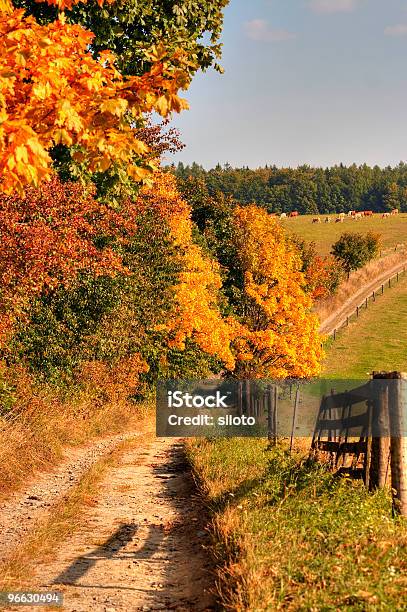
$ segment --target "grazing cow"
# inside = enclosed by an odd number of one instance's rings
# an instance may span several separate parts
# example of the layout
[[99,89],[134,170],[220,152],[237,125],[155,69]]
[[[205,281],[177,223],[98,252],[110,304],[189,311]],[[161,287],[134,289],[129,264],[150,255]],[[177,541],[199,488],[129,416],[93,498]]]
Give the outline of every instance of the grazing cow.
[[356,211],[353,210],[348,212],[348,217],[352,217],[356,215]]
[[399,214],[399,210],[396,208],[391,211],[391,215],[397,215]]
[[280,219],[282,219],[287,218],[287,214],[285,213],[281,213],[280,215]]
[[373,211],[369,210],[370,211],[363,211],[363,215],[367,217],[373,216]]
[[343,223],[344,221],[344,217],[338,217],[335,222],[338,223]]
[[321,223],[321,221],[320,217],[315,217],[317,218],[313,218],[312,222],[313,224],[316,223]]
[[346,216],[346,214],[342,212],[341,214],[340,212],[338,216],[340,216],[338,217],[344,219]]
[[299,213],[296,211],[292,211],[289,216],[291,217],[289,218],[294,218],[299,216]]
[[331,218],[327,216],[325,219],[325,223],[331,223]]
[[386,213],[383,213],[382,217],[383,219],[386,218],[390,217],[392,215],[388,212],[384,212]]
[[353,217],[354,220],[359,220],[363,219],[363,214],[361,213],[355,213],[355,215]]

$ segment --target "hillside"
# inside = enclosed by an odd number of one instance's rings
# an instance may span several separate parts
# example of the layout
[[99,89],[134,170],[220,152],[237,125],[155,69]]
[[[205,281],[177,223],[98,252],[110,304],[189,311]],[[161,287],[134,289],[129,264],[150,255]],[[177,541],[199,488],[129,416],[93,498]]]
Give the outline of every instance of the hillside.
[[376,305],[366,311],[362,311],[361,315],[358,320],[351,323],[349,327],[342,330],[336,341],[330,344],[327,353],[324,376],[328,377],[359,378],[366,378],[367,374],[373,371],[407,371],[407,354],[405,344],[405,330],[407,326],[407,277],[403,277],[397,286],[378,297]]
[[[344,223],[323,223],[319,224],[311,222],[316,215],[305,215],[291,219],[282,220],[283,226],[306,240],[315,242],[317,250],[322,255],[328,255],[332,245],[340,236],[344,231],[360,232],[365,233],[372,231],[381,234],[383,249],[390,249],[401,243],[407,242],[407,214],[402,214],[389,218],[383,219],[380,214],[376,214],[373,218],[366,218],[360,221],[356,221],[346,218]],[[336,215],[330,215],[331,220],[335,220]],[[320,217],[322,221],[326,218],[323,216]]]

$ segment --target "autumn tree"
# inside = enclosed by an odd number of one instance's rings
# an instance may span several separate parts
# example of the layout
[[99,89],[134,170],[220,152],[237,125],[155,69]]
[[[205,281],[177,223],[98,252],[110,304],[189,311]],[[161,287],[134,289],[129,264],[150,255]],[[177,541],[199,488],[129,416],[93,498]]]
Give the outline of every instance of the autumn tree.
[[166,48],[175,50],[182,48],[191,61],[188,67],[191,76],[199,69],[206,69],[213,65],[217,70],[221,69],[217,63],[221,53],[220,37],[223,23],[223,11],[230,0],[168,0],[164,2],[160,0],[125,0],[121,2],[107,2],[101,6],[101,2],[90,0],[85,4],[69,0],[38,2],[34,0],[13,0],[15,8],[23,8],[27,14],[32,14],[42,25],[55,21],[61,8],[65,10],[68,22],[78,24],[94,33],[92,48],[95,57],[103,51],[109,50],[115,54],[120,72],[127,75],[141,75],[151,69],[151,60],[148,53],[151,47],[164,44]]
[[236,249],[236,258],[243,275],[243,287],[235,306],[237,324],[235,342],[237,363],[234,374],[240,378],[257,377],[269,378],[308,377],[317,375],[320,371],[322,352],[318,330],[319,324],[316,316],[311,313],[312,300],[305,290],[305,280],[301,270],[301,259],[297,247],[285,234],[281,226],[264,211],[255,206],[237,207],[234,214],[235,230],[233,239]]
[[336,293],[343,276],[343,272],[332,255],[326,256],[322,256],[317,253],[315,242],[308,242],[294,234],[293,240],[300,252],[302,264],[301,271],[303,272],[306,282],[306,292],[309,293],[314,301],[325,298]]
[[365,234],[349,232],[345,232],[332,247],[331,253],[343,267],[349,280],[351,271],[359,269],[365,265],[377,255],[380,244],[380,235],[370,232]]
[[[231,347],[232,329],[219,310],[219,294],[221,283],[218,264],[194,244],[190,208],[177,192],[173,176],[157,173],[152,186],[143,188],[136,200],[130,200],[117,211],[99,204],[96,217],[98,233],[93,243],[102,252],[113,253],[121,265],[116,273],[94,274],[90,266],[81,270],[75,282],[33,295],[14,336],[14,349],[27,360],[34,372],[53,380],[74,378],[84,363],[97,362],[96,371],[104,375],[104,364],[127,363],[127,359],[138,359],[143,368],[141,376],[147,387],[152,386],[158,377],[208,376],[226,366],[233,369],[234,359]],[[94,371],[89,364],[88,372]]]
[[43,293],[50,294],[59,287],[64,290],[75,281],[79,273],[86,272],[95,276],[114,275],[123,270],[122,257],[107,244],[102,248],[97,245],[97,238],[104,234],[109,224],[109,219],[113,213],[108,207],[103,207],[93,199],[92,189],[84,189],[78,184],[61,182],[56,176],[48,182],[43,182],[40,188],[27,187],[24,197],[0,194],[0,282],[1,286],[0,347],[13,327],[13,323],[30,300]]
[[[0,15],[0,184],[3,191],[10,193],[17,188],[21,194],[27,184],[37,185],[43,179],[50,179],[53,163],[49,152],[59,146],[68,147],[78,170],[83,174],[105,172],[114,168],[118,177],[131,177],[135,182],[147,179],[154,166],[148,147],[135,133],[135,128],[143,127],[145,114],[155,111],[165,117],[174,110],[178,112],[188,105],[178,95],[179,89],[186,89],[190,83],[191,60],[183,50],[167,50],[163,45],[151,46],[145,56],[149,63],[149,69],[137,76],[124,76],[117,67],[117,57],[109,50],[102,51],[95,56],[91,53],[94,34],[79,25],[67,23],[64,12],[54,21],[42,26],[31,16],[25,16],[23,9],[16,9],[6,0],[2,0]],[[62,9],[64,1],[54,0]]]
[[[321,356],[317,319],[310,313],[313,297],[325,292],[325,282],[330,286],[331,261],[323,272],[311,271],[311,263],[317,266],[316,255],[312,252],[311,260],[306,263],[304,254],[292,237],[286,234],[280,223],[263,209],[255,206],[240,207],[231,199],[222,194],[210,195],[207,184],[199,174],[178,179],[181,191],[192,207],[192,216],[202,234],[205,246],[219,262],[223,282],[222,291],[224,298],[221,307],[234,332],[232,345],[235,351],[236,367],[231,375],[240,377],[307,376],[317,373]],[[305,265],[309,274],[304,273]]]

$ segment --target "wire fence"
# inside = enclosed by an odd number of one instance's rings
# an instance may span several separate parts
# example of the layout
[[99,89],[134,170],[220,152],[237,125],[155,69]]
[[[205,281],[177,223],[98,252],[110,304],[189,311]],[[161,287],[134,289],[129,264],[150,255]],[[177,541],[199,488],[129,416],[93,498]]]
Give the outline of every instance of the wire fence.
[[393,287],[400,281],[400,279],[406,275],[407,266],[405,263],[397,272],[392,274],[387,280],[381,282],[372,292],[369,296],[365,297],[363,301],[349,312],[335,327],[335,328],[326,334],[335,340],[336,340],[339,331],[344,327],[348,327],[351,322],[352,321],[359,318],[363,310],[367,310],[371,304],[374,304],[379,296],[384,294],[384,291]]

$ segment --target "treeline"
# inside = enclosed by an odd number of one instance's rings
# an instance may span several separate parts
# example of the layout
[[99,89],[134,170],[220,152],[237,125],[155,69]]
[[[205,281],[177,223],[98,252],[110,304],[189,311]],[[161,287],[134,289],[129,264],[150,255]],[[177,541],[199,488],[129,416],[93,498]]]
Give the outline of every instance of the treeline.
[[328,168],[314,168],[306,165],[295,168],[279,168],[275,166],[267,166],[253,170],[248,168],[233,168],[227,164],[223,167],[219,165],[207,171],[201,165],[194,163],[190,166],[181,163],[171,168],[177,177],[184,180],[190,176],[204,180],[210,195],[214,196],[220,192],[243,204],[255,203],[271,213],[291,212],[295,210],[302,214],[327,214],[351,211],[372,210],[376,212],[385,212],[397,208],[401,211],[407,211],[407,164],[401,162],[398,166],[385,168],[353,165],[349,166],[339,165]]
[[172,174],[156,172],[152,186],[143,188],[136,199],[124,201],[115,209],[96,201],[91,191],[76,183],[62,183],[57,177],[38,188],[27,188],[25,196],[0,196],[0,275],[3,299],[0,314],[0,360],[12,369],[0,371],[0,415],[20,402],[9,375],[21,366],[37,379],[71,391],[89,391],[102,402],[120,397],[135,399],[147,396],[158,378],[203,377],[222,372],[234,376],[305,376],[319,373],[321,355],[317,320],[310,312],[313,299],[331,291],[333,265],[319,258],[307,245],[294,241],[262,208],[232,206],[225,197],[214,201],[199,184],[189,180],[180,193]]

